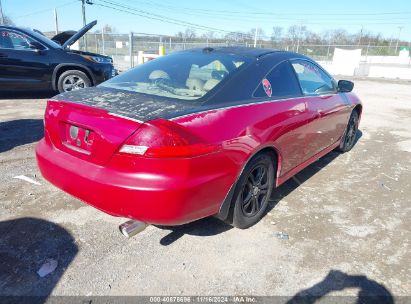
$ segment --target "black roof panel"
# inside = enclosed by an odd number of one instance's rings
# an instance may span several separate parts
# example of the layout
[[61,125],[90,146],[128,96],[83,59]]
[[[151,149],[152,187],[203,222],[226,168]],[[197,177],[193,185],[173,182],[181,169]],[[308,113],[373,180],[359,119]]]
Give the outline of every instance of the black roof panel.
[[275,52],[281,52],[281,51],[273,49],[267,48],[263,48],[241,47],[234,47],[228,46],[230,47],[216,47],[200,48],[196,48],[188,50],[186,51],[191,52],[201,52],[206,50],[207,51],[236,54],[239,55],[253,57],[259,57],[263,55]]
[[304,58],[305,56],[298,53],[268,48],[255,48],[251,47],[233,46],[226,47],[217,47],[195,48],[187,50],[180,52],[201,52],[205,51],[210,52],[216,52],[232,54],[243,56],[258,58],[270,54],[275,54],[282,55],[282,57],[291,58]]

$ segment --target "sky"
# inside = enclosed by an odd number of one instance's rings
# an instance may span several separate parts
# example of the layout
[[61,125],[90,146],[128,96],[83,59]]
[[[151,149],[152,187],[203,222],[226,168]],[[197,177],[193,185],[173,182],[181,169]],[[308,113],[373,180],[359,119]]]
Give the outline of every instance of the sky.
[[[411,0],[346,0],[342,1],[318,0],[271,1],[267,0],[208,0],[204,1],[182,0],[91,0],[95,4],[86,6],[86,21],[99,20],[95,29],[99,29],[106,24],[112,25],[118,33],[126,33],[132,32],[172,35],[190,26],[195,27],[198,34],[208,31],[224,34],[229,31],[238,31],[247,32],[252,28],[262,28],[267,36],[271,35],[273,26],[287,27],[295,24],[307,26],[311,30],[317,32],[342,28],[351,33],[357,33],[361,30],[381,33],[384,37],[397,39],[399,34],[402,40],[411,41]],[[54,30],[54,23],[53,10],[57,8],[59,24],[59,30],[75,30],[82,27],[81,0],[1,0],[3,13],[11,18],[17,25],[26,27],[35,28],[45,32]]]

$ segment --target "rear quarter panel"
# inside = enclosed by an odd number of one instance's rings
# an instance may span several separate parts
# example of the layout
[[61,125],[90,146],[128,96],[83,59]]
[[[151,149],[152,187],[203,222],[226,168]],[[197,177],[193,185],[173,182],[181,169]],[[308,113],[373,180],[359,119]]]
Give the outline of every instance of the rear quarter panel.
[[235,165],[237,169],[232,179],[233,184],[247,161],[260,150],[266,148],[273,148],[278,153],[278,162],[277,175],[281,176],[299,164],[307,157],[304,144],[307,133],[305,126],[312,118],[308,112],[305,97],[300,98],[269,101],[217,109],[173,119],[176,122],[188,128],[194,133],[210,143],[220,143],[229,160]]
[[[270,148],[276,151],[278,157],[277,164],[277,186],[279,180],[284,181],[289,177],[287,173],[289,173],[312,157],[308,142],[317,131],[307,127],[316,118],[308,106],[309,98],[305,97],[257,102],[206,111],[176,118],[172,120],[188,128],[195,134],[201,137],[208,143],[220,143],[227,156],[226,160],[231,162],[229,167],[228,162],[219,164],[223,167],[237,168],[232,176],[231,184],[235,182],[248,160],[259,151],[265,148]],[[347,112],[347,122],[348,124],[349,113],[358,105],[362,106],[360,99],[353,93],[343,93],[349,104],[349,108],[342,111]],[[334,140],[339,141],[341,136]],[[343,136],[343,132],[338,135]]]

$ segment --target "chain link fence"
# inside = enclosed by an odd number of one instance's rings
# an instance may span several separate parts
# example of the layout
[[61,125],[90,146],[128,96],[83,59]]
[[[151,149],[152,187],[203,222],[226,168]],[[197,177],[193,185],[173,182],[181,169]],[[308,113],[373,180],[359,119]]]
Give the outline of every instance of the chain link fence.
[[86,44],[82,38],[77,47],[81,50],[103,54],[112,57],[115,65],[118,70],[123,71],[137,64],[137,59],[138,53],[142,51],[146,54],[158,54],[160,46],[163,46],[166,54],[178,51],[195,48],[230,46],[251,46],[246,43],[235,43],[227,41],[202,39],[202,40],[197,39],[193,41],[185,41],[176,37],[158,36],[152,36],[133,34],[86,34]]
[[[112,34],[90,33],[85,36],[85,40],[81,39],[76,47],[82,50],[107,55],[113,58],[115,67],[121,72],[126,70],[134,66],[139,63],[138,52],[144,52],[144,54],[159,54],[159,47],[164,46],[165,55],[177,51],[195,48],[230,46],[237,46],[254,47],[254,41],[243,41],[239,42],[220,39],[202,39],[198,38],[192,39],[185,39],[167,36],[143,35],[135,33],[125,34]],[[399,66],[403,68],[411,69],[411,63],[409,57],[398,60],[401,46],[395,45],[355,45],[333,44],[303,44],[296,42],[292,43],[269,41],[258,41],[256,47],[269,48],[297,52],[308,56],[324,64],[331,64],[333,60],[334,52],[336,48],[347,50],[356,50],[361,49],[361,59],[362,71],[369,71],[373,65],[384,65]]]

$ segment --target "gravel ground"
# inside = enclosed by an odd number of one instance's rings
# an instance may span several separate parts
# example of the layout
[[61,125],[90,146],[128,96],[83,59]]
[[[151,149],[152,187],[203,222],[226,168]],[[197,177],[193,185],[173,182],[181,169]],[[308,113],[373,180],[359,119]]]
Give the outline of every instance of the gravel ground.
[[[118,232],[118,226],[126,219],[111,217],[90,207],[52,186],[41,177],[37,168],[34,155],[35,142],[42,138],[42,117],[46,99],[28,96],[0,99],[0,295],[79,295],[86,296],[109,295],[279,295],[289,297],[305,294],[358,295],[376,293],[389,296],[411,296],[410,220],[411,180],[411,83],[357,80],[354,91],[363,99],[364,107],[358,142],[351,152],[342,155],[332,152],[304,170],[280,187],[272,197],[270,212],[260,223],[247,230],[235,229],[213,218],[204,219],[184,226],[169,228],[151,226],[135,237],[127,239]],[[57,262],[57,267],[48,275],[42,278],[36,272],[49,260]],[[41,184],[33,184],[13,177],[22,175],[29,177]]]

